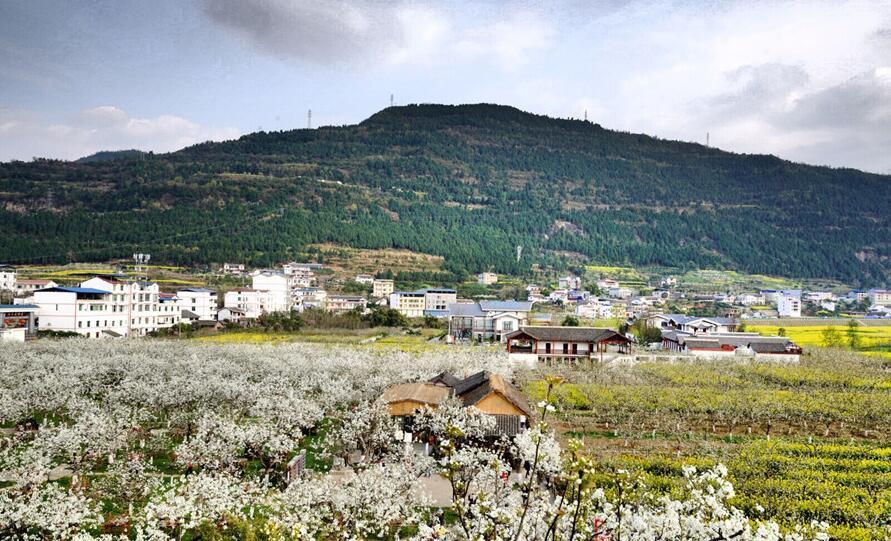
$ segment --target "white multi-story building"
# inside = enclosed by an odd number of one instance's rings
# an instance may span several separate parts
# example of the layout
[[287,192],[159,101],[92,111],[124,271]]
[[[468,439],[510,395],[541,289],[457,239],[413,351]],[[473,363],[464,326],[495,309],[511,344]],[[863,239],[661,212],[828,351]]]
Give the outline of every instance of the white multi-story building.
[[425,297],[425,311],[430,312],[442,312],[448,310],[449,305],[457,302],[457,293],[455,289],[441,288],[429,288],[422,291]]
[[791,292],[784,292],[777,297],[777,312],[780,317],[801,317],[801,303],[800,292],[798,296]]
[[292,305],[292,292],[293,286],[289,281],[289,277],[283,273],[264,271],[253,276],[252,281],[252,289],[267,292],[265,311],[270,312],[285,312],[289,311]]
[[375,280],[374,276],[370,274],[359,274],[355,277],[355,281],[358,283],[372,285]]
[[216,321],[218,305],[217,298],[218,300],[217,292],[206,288],[184,288],[177,291],[177,296],[180,300],[180,305],[183,311],[188,311],[196,315],[197,319],[203,321]]
[[291,262],[283,265],[283,271],[285,275],[309,279],[313,279],[315,271],[324,267],[320,264]]
[[583,318],[594,319],[607,319],[613,317],[613,303],[608,299],[596,299],[591,299],[586,303],[581,303],[576,306],[576,315]]
[[477,275],[478,283],[482,285],[490,285],[498,283],[498,277],[496,273],[488,272],[483,272]]
[[157,324],[159,328],[169,328],[181,324],[182,309],[180,305],[180,299],[173,293],[158,292],[158,309]]
[[407,317],[421,317],[425,315],[446,316],[450,304],[457,303],[457,293],[455,289],[439,288],[430,288],[409,292],[392,292],[389,297],[389,307],[400,312]]
[[388,279],[377,279],[373,281],[373,289],[372,296],[375,298],[386,298],[394,292],[394,280]]
[[8,265],[0,265],[0,290],[14,290],[17,273],[16,268]]
[[818,304],[824,301],[836,301],[836,295],[830,292],[816,291],[810,291],[804,294],[804,300],[811,303]]
[[887,306],[891,305],[891,290],[875,289],[871,289],[868,293],[868,297],[870,301],[870,306]]
[[558,278],[558,289],[576,290],[581,288],[581,278],[574,276],[567,276]]
[[14,291],[16,297],[23,298],[30,297],[35,290],[58,286],[59,284],[51,280],[41,279],[18,279],[15,283]]
[[335,295],[328,295],[326,305],[327,310],[336,313],[346,312],[358,309],[364,310],[368,301],[363,296]]
[[626,299],[632,297],[636,292],[632,289],[627,287],[613,287],[608,289],[608,295],[613,298]]
[[528,319],[532,306],[532,302],[526,301],[481,301],[474,303],[453,303],[448,306],[448,334],[456,340],[469,339],[480,341],[486,340],[503,341],[506,335],[528,324]]
[[127,330],[121,313],[112,310],[114,303],[111,292],[94,288],[58,286],[34,291],[34,304],[38,306],[38,326],[39,330],[62,332],[75,332],[90,338],[104,338],[125,336]]
[[271,295],[269,291],[250,288],[238,288],[228,291],[224,295],[224,307],[230,309],[238,309],[241,313],[241,317],[249,319],[255,319],[264,313],[272,312],[269,308]]
[[103,276],[90,279],[81,283],[80,287],[91,288],[106,291],[112,294],[112,312],[124,322],[125,336],[144,336],[163,327],[159,322],[161,311],[159,299],[160,291],[157,283],[140,281],[127,281],[114,276],[108,277]]
[[304,288],[297,288],[294,292],[295,305],[299,311],[302,311],[309,308],[325,308],[327,299],[327,292],[322,289],[314,287],[308,287]]
[[736,297],[736,303],[745,306],[759,305],[764,303],[765,301],[764,297],[760,295],[748,294],[743,294]]
[[240,275],[245,272],[246,268],[244,264],[224,263],[222,269],[223,274]]
[[389,307],[400,312],[407,317],[422,317],[426,308],[426,296],[424,291],[404,292],[394,292],[389,295]]

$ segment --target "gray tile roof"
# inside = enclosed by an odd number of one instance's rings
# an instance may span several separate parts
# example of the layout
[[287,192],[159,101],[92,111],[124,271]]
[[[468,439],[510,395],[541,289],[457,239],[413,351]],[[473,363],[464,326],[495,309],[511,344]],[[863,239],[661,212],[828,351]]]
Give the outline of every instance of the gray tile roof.
[[480,308],[484,311],[531,311],[533,303],[530,301],[525,301],[506,300],[502,301],[479,301]]
[[548,341],[589,342],[600,342],[609,339],[617,338],[623,341],[628,341],[628,339],[612,329],[604,328],[580,327],[544,326],[538,327],[526,326],[506,336],[507,339],[524,334],[525,334],[537,340]]

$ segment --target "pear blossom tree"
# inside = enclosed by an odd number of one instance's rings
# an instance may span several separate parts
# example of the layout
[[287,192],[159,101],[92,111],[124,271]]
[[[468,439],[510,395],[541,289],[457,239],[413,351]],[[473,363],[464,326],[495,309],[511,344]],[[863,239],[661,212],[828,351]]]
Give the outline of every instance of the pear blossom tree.
[[[214,532],[242,532],[261,539],[351,539],[582,540],[605,541],[675,539],[710,541],[801,541],[826,538],[819,523],[792,532],[737,510],[726,503],[734,495],[724,467],[686,472],[684,497],[659,496],[633,477],[617,472],[613,486],[598,486],[603,472],[576,441],[562,449],[548,423],[556,407],[552,395],[562,382],[552,377],[532,428],[510,438],[498,435],[493,417],[454,402],[416,414],[414,429],[434,435],[436,459],[412,452],[394,438],[398,425],[376,398],[392,383],[425,380],[442,371],[466,375],[483,369],[512,377],[506,354],[452,350],[418,354],[291,345],[269,346],[218,346],[181,341],[132,341],[123,342],[49,341],[0,347],[0,425],[6,427],[0,434],[0,539],[103,539],[172,540],[214,537]],[[316,461],[335,455],[358,455],[358,460],[331,472],[309,469],[285,485],[283,471],[289,459],[307,448]],[[444,524],[419,487],[436,474],[448,482],[455,522]],[[324,450],[308,446],[309,439],[321,439]]]

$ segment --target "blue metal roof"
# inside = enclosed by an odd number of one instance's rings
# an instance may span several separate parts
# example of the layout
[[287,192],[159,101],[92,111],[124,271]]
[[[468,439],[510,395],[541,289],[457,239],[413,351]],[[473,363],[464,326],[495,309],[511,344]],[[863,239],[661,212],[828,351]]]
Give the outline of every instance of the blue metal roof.
[[5,310],[28,309],[36,309],[40,308],[36,305],[30,304],[22,304],[18,305],[12,304],[0,304],[0,310]]
[[61,291],[74,293],[79,294],[101,294],[105,295],[110,293],[109,291],[101,290],[93,288],[71,287],[61,286],[55,286],[57,287],[45,288],[36,291]]

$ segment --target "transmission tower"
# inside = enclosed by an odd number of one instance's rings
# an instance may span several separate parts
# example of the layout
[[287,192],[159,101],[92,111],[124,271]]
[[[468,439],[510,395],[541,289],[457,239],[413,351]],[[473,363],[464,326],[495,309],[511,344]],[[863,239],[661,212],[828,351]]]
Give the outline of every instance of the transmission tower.
[[307,129],[312,129],[312,112],[310,108],[307,113]]

